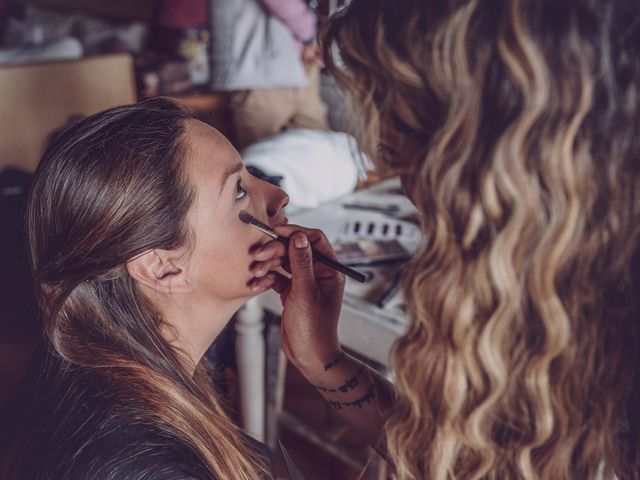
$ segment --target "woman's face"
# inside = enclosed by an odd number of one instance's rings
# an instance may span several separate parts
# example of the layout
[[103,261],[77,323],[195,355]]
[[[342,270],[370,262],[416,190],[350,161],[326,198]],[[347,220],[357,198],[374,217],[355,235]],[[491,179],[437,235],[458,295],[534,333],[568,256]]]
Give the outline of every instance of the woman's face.
[[187,161],[188,175],[197,192],[188,218],[194,243],[186,261],[189,281],[197,297],[204,300],[228,301],[248,298],[260,292],[251,289],[253,276],[251,269],[253,259],[249,251],[268,240],[266,236],[239,220],[239,211],[244,210],[271,227],[288,222],[282,211],[288,200],[287,195],[280,189],[249,174],[244,167],[240,155],[219,131],[198,120],[188,120],[186,129]]

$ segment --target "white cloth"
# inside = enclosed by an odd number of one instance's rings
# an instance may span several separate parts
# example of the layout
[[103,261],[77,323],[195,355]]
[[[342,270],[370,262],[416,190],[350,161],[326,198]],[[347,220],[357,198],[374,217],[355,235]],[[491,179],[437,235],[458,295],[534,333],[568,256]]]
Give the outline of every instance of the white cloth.
[[13,17],[8,20],[2,43],[5,48],[23,48],[27,45],[34,47],[44,48],[55,42],[67,41],[72,38],[80,42],[83,55],[89,55],[101,52],[102,44],[110,40],[116,40],[130,52],[139,52],[143,49],[148,28],[142,22],[125,23],[108,21],[94,16],[81,13],[67,12],[62,13],[36,7],[27,7],[22,18]]
[[211,89],[225,91],[283,87],[307,87],[307,80],[302,64],[299,60],[300,55],[293,35],[287,26],[279,19],[269,14],[257,0],[210,0],[212,43],[212,72]]
[[289,209],[294,210],[316,207],[320,204],[350,193],[354,190],[358,177],[358,151],[355,140],[346,133],[305,129],[292,129],[250,146],[241,153],[246,166],[255,166],[268,175],[283,175],[282,187],[290,197]]
[[81,43],[75,38],[68,37],[37,46],[6,48],[0,48],[0,65],[15,65],[29,63],[69,60],[81,58],[83,54],[83,49]]

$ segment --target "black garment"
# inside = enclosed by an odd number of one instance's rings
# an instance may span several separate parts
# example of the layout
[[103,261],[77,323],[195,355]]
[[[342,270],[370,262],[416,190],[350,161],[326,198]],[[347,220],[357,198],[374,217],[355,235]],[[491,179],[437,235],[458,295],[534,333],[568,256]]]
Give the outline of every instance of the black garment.
[[[152,426],[141,421],[105,400],[83,370],[72,366],[57,357],[39,352],[26,382],[3,411],[0,437],[0,465],[5,467],[13,463],[18,465],[17,470],[0,474],[1,480],[99,480],[103,479],[116,480],[142,479],[167,480],[211,480],[198,456],[189,446],[181,444]],[[266,459],[269,451],[262,445]],[[43,370],[43,360],[47,365]]]
[[110,478],[119,479],[198,480],[212,477],[201,471],[197,456],[169,445],[167,441],[147,427],[134,423],[130,425],[120,425],[107,435],[90,443],[77,458],[73,460],[68,479],[95,479]]

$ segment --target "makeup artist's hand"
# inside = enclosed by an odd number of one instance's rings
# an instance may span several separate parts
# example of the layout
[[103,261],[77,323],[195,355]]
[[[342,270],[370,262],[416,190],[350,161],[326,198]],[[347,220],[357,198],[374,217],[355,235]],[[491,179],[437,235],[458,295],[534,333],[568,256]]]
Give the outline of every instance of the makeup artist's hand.
[[301,59],[306,66],[316,65],[324,69],[325,66],[322,57],[317,39],[315,39],[304,45],[301,55]]
[[330,244],[322,232],[293,225],[284,225],[274,228],[281,235],[290,238],[288,250],[286,246],[277,241],[269,242],[262,248],[262,253],[265,258],[272,252],[274,257],[287,256],[282,263],[285,269],[291,273],[291,280],[274,272],[268,274],[273,277],[273,289],[280,294],[283,305],[281,340],[283,350],[291,362],[307,376],[312,376],[323,371],[324,365],[334,359],[340,352],[337,330],[337,325],[342,303],[345,281],[344,275],[321,263],[312,261],[312,250],[334,258],[336,257]]

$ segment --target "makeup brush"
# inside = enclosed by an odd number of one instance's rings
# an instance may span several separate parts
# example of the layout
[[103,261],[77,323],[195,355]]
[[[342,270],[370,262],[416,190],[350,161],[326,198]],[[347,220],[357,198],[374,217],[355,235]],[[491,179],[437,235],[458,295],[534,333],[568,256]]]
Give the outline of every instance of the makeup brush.
[[[367,277],[363,274],[343,264],[317,252],[313,251],[312,253],[313,259],[318,261],[362,283],[365,283]],[[266,235],[281,242],[282,243],[287,246],[289,245],[289,239],[280,235],[268,226],[254,218],[254,217],[245,211],[240,211],[239,216],[240,220],[249,225],[259,230]]]

